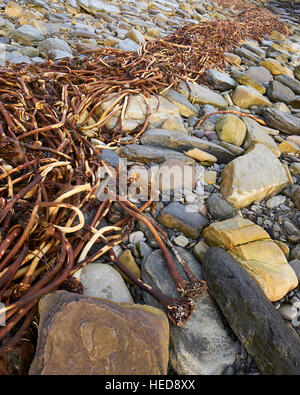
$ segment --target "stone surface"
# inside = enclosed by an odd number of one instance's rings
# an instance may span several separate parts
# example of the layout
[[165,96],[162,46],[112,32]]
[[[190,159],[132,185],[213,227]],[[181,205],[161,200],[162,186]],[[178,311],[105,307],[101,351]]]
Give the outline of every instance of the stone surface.
[[75,273],[74,276],[83,284],[83,295],[87,296],[103,298],[118,302],[129,303],[133,303],[133,299],[120,273],[111,266],[107,264],[99,263],[93,263],[84,267]]
[[295,94],[300,95],[300,81],[294,78],[292,78],[288,75],[284,74],[285,75],[280,75],[276,77],[275,76],[276,80],[290,88]]
[[50,59],[54,59],[55,57],[55,52],[58,51],[62,51],[72,55],[72,50],[70,46],[63,40],[58,38],[46,38],[48,39],[42,41],[39,45],[38,48],[41,55],[45,57]]
[[[141,278],[141,272],[132,255],[130,250],[126,249],[120,256],[119,259],[122,264],[131,272],[138,278]],[[119,271],[122,276],[127,283],[132,284],[134,283],[126,277],[118,268],[115,264],[114,268]]]
[[289,134],[300,134],[300,118],[296,117],[289,113],[274,109],[269,107],[264,110],[263,116],[267,124],[271,127],[279,130],[284,133]]
[[293,194],[292,197],[292,199],[296,206],[299,211],[300,209],[300,187],[297,187],[297,188]]
[[216,144],[191,136],[186,136],[182,134],[172,132],[158,129],[150,129],[144,133],[141,139],[142,144],[150,145],[172,149],[178,150],[183,152],[187,152],[194,148],[197,148],[215,157],[222,163],[227,163],[233,159],[234,155],[224,148]]
[[222,185],[221,183],[222,196],[235,208],[239,208],[246,207],[256,200],[267,199],[278,193],[289,183],[290,179],[287,170],[271,151],[262,144],[256,144],[248,153],[235,159],[227,165],[222,172]]
[[173,104],[178,107],[178,109],[181,115],[185,117],[189,117],[194,116],[198,114],[196,107],[192,104],[190,102],[186,97],[186,96],[181,93],[178,92],[173,89],[169,89],[163,96],[167,99]]
[[228,143],[231,143],[237,146],[241,146],[243,142],[246,135],[246,126],[244,122],[238,117],[232,114],[226,114],[218,119],[216,126],[216,130],[220,139]]
[[132,160],[141,163],[156,163],[160,164],[169,159],[175,159],[183,161],[186,165],[192,165],[196,162],[193,159],[179,152],[173,150],[147,145],[136,145],[132,144],[124,147],[117,153],[122,157],[126,157],[128,160]]
[[245,73],[238,72],[234,70],[230,73],[239,84],[244,85],[251,87],[260,93],[263,94],[266,92],[266,88],[260,83]]
[[132,40],[133,41],[140,45],[145,43],[145,39],[142,33],[135,29],[132,29],[127,33],[125,37]]
[[267,94],[270,100],[275,102],[278,101],[288,103],[294,99],[295,98],[295,94],[294,93],[290,88],[285,85],[284,85],[278,81],[270,81],[269,85],[268,86]]
[[[248,352],[254,359],[262,374],[279,375],[300,375],[300,341],[286,325],[278,312],[268,300],[259,286],[231,255],[219,248],[212,248],[205,254],[203,265],[203,272],[211,294],[221,309],[227,321]],[[230,304],[228,299],[230,294]]]
[[264,67],[260,66],[253,66],[243,73],[245,76],[250,78],[256,81],[261,84],[269,83],[273,78],[272,75],[269,70]]
[[213,219],[218,220],[224,220],[235,217],[235,211],[233,207],[225,200],[223,199],[221,194],[217,193],[213,193],[207,200],[206,202],[207,208],[209,212]]
[[30,375],[125,375],[166,374],[168,362],[169,331],[167,318],[161,310],[148,306],[122,304],[101,299],[90,298],[62,291],[57,291],[48,295],[41,300],[39,306],[40,315],[38,343],[35,358],[30,369]]
[[259,240],[266,240],[271,239],[269,235],[265,230],[248,219],[244,219],[239,217],[236,217],[219,222],[215,222],[209,225],[203,232],[203,236],[207,243],[211,246],[222,247],[227,250],[237,246]]
[[[172,324],[170,326],[170,363],[174,370],[180,375],[217,375],[222,374],[223,370],[234,362],[236,352],[232,340],[225,329],[218,309],[209,295],[205,294],[194,298],[195,310],[193,314],[186,324],[184,328],[179,328]],[[157,288],[170,297],[178,297],[178,293],[176,292],[167,267],[160,251],[155,251],[144,260],[142,266],[142,278],[149,284]],[[195,258],[189,253],[181,248],[178,249],[180,253],[196,276],[201,279],[201,267]],[[146,294],[145,299],[146,303],[159,307],[157,303],[150,295]],[[181,267],[175,260],[175,264],[182,276],[185,276]]]
[[16,29],[13,35],[13,39],[18,42],[25,45],[35,45],[37,44],[44,39],[44,36],[41,30],[32,26],[28,25],[24,25]]
[[243,117],[243,120],[247,128],[247,134],[243,146],[246,150],[252,147],[256,144],[259,143],[264,145],[268,148],[278,157],[279,157],[281,153],[280,150],[272,137],[267,133],[267,129],[260,125],[259,123],[252,119],[247,117]]
[[237,85],[236,81],[232,78],[231,79],[230,75],[224,72],[221,72],[215,69],[209,69],[204,73],[205,75],[207,80],[212,87],[217,90],[224,91],[231,89],[236,87]]
[[183,81],[179,85],[179,91],[192,101],[192,103],[207,104],[213,105],[218,108],[227,108],[227,102],[223,96],[211,90],[204,86],[189,82],[187,83]]
[[169,228],[175,229],[185,234],[185,236],[190,237],[196,240],[200,235],[202,229],[208,222],[207,218],[203,215],[196,211],[194,211],[188,206],[183,204],[179,202],[172,202],[163,209],[162,209],[157,219],[159,223]]
[[267,69],[271,72],[271,74],[275,76],[283,74],[287,74],[287,72],[288,72],[286,67],[282,66],[280,62],[274,59],[269,58],[260,62],[259,64]]
[[291,141],[286,140],[279,144],[278,148],[280,149],[281,153],[290,153],[299,154],[300,152],[300,147],[296,144]]
[[295,259],[291,261],[290,260],[289,264],[291,267],[295,272],[299,281],[300,281],[300,259]]
[[98,0],[77,0],[78,5],[88,12],[93,14],[97,14],[98,12],[102,12],[110,14],[117,14],[120,12],[119,8],[111,4]]
[[248,108],[251,106],[270,106],[271,102],[264,96],[258,92],[254,89],[248,86],[239,85],[235,90],[232,96],[233,103],[238,106],[244,108]]
[[277,244],[270,240],[259,240],[243,245],[237,246],[227,251],[242,265],[261,287],[269,300],[272,301],[277,301],[284,297],[289,292],[298,286],[298,281],[295,273],[288,264],[285,255]]
[[268,200],[267,199],[266,206],[267,208],[272,210],[272,209],[276,208],[282,204],[286,201],[286,197],[282,195],[278,195],[273,197]]

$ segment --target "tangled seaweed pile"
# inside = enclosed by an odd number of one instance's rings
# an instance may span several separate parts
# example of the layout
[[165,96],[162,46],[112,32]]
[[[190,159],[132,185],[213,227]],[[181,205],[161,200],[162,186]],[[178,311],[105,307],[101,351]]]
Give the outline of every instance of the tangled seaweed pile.
[[[245,37],[260,39],[271,29],[267,23],[264,27],[255,20],[246,20],[253,17],[252,11],[245,10],[235,20],[215,21],[184,26],[162,40],[146,43],[137,54],[108,48],[56,64],[52,62],[26,67],[16,65],[0,70],[0,230],[0,302],[5,303],[5,314],[8,325],[0,328],[1,352],[17,342],[31,323],[37,309],[37,304],[41,296],[62,286],[68,289],[79,292],[81,287],[72,276],[79,268],[107,253],[125,275],[147,292],[151,294],[168,309],[170,320],[182,327],[193,311],[193,303],[190,298],[206,290],[206,285],[195,277],[163,231],[143,214],[143,210],[150,205],[151,201],[139,209],[125,199],[120,199],[111,193],[104,202],[97,201],[96,194],[100,181],[99,168],[106,165],[101,159],[101,147],[94,147],[88,139],[95,135],[109,147],[124,143],[119,140],[124,134],[121,128],[131,94],[140,94],[144,97],[147,113],[145,123],[132,132],[133,138],[127,144],[135,141],[148,126],[149,110],[148,97],[177,84],[181,80],[199,81],[204,71],[212,66],[222,68],[225,64],[223,52],[238,46]],[[177,290],[181,293],[181,298],[171,299],[136,278],[119,262],[112,249],[129,235],[134,226],[134,220],[140,220],[148,226],[162,250]],[[101,227],[101,222],[109,212],[113,200],[117,200],[126,214],[122,220],[113,226]],[[167,246],[171,249],[178,261],[183,265],[188,281],[181,278],[174,265]],[[286,34],[288,29],[274,17],[268,16],[272,28]],[[106,124],[116,113],[120,113],[116,127],[111,131],[106,128]],[[113,99],[112,104],[94,121],[99,105]],[[93,208],[97,210],[91,224],[85,224],[84,214]],[[88,256],[94,244],[99,246],[98,251]],[[259,8],[260,15],[266,20]]]

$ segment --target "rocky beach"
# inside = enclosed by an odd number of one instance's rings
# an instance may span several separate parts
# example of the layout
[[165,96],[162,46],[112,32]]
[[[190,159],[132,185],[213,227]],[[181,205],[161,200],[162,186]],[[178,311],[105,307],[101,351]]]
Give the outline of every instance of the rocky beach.
[[[180,0],[108,1],[92,0],[2,0],[0,7],[0,375],[169,375],[300,375],[300,1]],[[113,184],[108,183],[124,171],[127,175]]]

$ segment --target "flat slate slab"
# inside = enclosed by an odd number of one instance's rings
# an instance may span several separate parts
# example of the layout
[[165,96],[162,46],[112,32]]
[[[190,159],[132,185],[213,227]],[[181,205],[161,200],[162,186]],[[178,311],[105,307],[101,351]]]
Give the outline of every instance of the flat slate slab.
[[196,211],[192,211],[188,206],[176,201],[171,203],[163,209],[161,211],[158,217],[158,222],[167,227],[175,229],[184,233],[188,237],[196,239],[200,236],[202,229],[208,223],[208,219],[203,215]]
[[212,247],[205,253],[202,264],[202,270],[204,278],[208,283],[209,294],[214,298],[234,332],[254,359],[261,373],[268,375],[300,375],[300,339],[287,326],[279,313],[269,301],[260,287],[232,256],[220,248]]
[[216,157],[220,163],[224,163],[226,164],[235,158],[234,154],[222,147],[218,145],[201,139],[196,137],[183,135],[182,133],[177,133],[161,129],[150,129],[144,133],[141,139],[142,145],[150,145],[159,147],[163,147],[174,150],[184,152],[188,151],[193,148],[197,148],[210,154]]
[[269,107],[263,111],[263,116],[267,124],[271,127],[279,130],[284,133],[289,134],[300,134],[300,118],[296,117],[289,113],[274,109]]
[[169,159],[175,159],[180,160],[187,165],[191,165],[195,164],[195,160],[187,156],[180,152],[169,149],[162,148],[154,146],[136,145],[132,144],[121,148],[118,153],[121,157],[125,157],[129,160],[136,161],[142,163],[156,163],[160,164]]

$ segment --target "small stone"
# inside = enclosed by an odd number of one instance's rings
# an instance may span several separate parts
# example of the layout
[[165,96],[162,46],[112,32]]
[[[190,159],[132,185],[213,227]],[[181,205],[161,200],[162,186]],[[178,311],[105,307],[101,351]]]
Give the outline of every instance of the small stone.
[[223,96],[204,86],[194,83],[181,81],[179,85],[179,91],[192,101],[192,103],[206,104],[210,104],[218,108],[227,108],[227,102]]
[[270,71],[272,75],[276,75],[275,76],[283,74],[287,74],[288,72],[287,68],[282,66],[280,62],[274,59],[269,58],[265,60],[264,60],[259,63],[259,65],[264,67]]
[[213,69],[209,69],[204,73],[206,77],[206,78],[209,83],[213,88],[221,91],[225,91],[236,87],[237,85],[236,81],[232,78],[231,78],[229,74]]
[[281,314],[284,319],[292,321],[297,315],[298,310],[296,307],[289,304],[285,304],[279,308],[278,311]]
[[63,40],[59,38],[47,38],[47,39],[41,42],[38,47],[39,50],[41,55],[47,58],[53,59],[55,58],[55,54],[57,54],[57,51],[61,51],[69,54],[72,55],[72,50],[70,46]]
[[285,36],[279,32],[275,30],[271,33],[270,38],[271,38],[277,41],[281,41],[285,40],[286,36]]
[[173,239],[175,240],[173,240],[175,244],[179,246],[184,248],[185,247],[189,244],[189,240],[185,236],[181,235],[178,236]]
[[204,162],[213,163],[217,162],[217,158],[214,156],[208,153],[197,148],[194,148],[184,152],[185,154],[186,155],[200,162]]
[[22,7],[13,1],[9,1],[5,9],[5,14],[9,17],[16,18],[20,17],[23,11]]
[[233,63],[234,64],[239,65],[241,64],[241,60],[240,56],[237,55],[232,53],[224,52],[225,59],[229,61],[229,63]]
[[153,251],[153,250],[147,243],[140,241],[136,244],[136,247],[138,251],[140,258],[144,258],[151,254]]
[[266,88],[260,83],[258,82],[254,79],[244,73],[239,72],[235,71],[232,71],[231,74],[239,84],[244,85],[251,87],[260,93],[263,94],[266,92]]
[[247,152],[248,153],[235,159],[228,164],[222,172],[222,181],[221,185],[222,191],[222,196],[235,208],[241,208],[246,207],[256,200],[269,198],[278,193],[290,182],[290,179],[287,170],[271,151],[262,144],[257,144]]
[[228,143],[231,143],[237,146],[241,146],[243,142],[246,135],[246,126],[244,122],[238,117],[234,115],[230,114],[226,114],[218,119],[216,126],[216,130],[220,139]]
[[297,245],[296,248],[295,246],[291,252],[291,256],[295,259],[296,259],[300,260],[300,245]]
[[292,196],[292,200],[295,204],[298,210],[300,210],[300,187],[298,187],[295,191]]
[[296,274],[299,281],[300,281],[300,259],[295,259],[291,261],[290,260],[289,264],[293,269]]
[[115,47],[122,50],[126,52],[138,52],[140,45],[135,42],[132,40],[128,38],[126,38],[118,43]]
[[128,39],[129,39],[140,45],[145,43],[145,39],[142,33],[135,29],[132,29],[127,33],[125,37]]
[[268,107],[263,111],[263,115],[265,120],[269,126],[279,130],[280,131],[287,134],[300,134],[300,119],[297,117],[289,113],[274,109],[275,108]]
[[235,216],[235,211],[233,207],[225,200],[223,199],[221,194],[215,193],[214,193],[207,199],[206,204],[209,212],[213,219],[219,220],[223,220],[227,219],[232,218]]
[[295,99],[295,95],[293,91],[288,87],[282,84],[278,81],[277,80],[275,81],[270,81],[268,85],[267,94],[270,100],[274,101],[278,101],[288,103],[293,100]]
[[290,113],[290,110],[288,106],[284,103],[280,102],[277,102],[273,104],[273,108],[277,110],[281,110],[279,111]]
[[268,148],[278,157],[282,154],[281,153],[277,145],[271,136],[267,133],[268,129],[263,127],[257,122],[254,119],[243,117],[243,120],[247,128],[247,134],[243,144],[244,149],[248,150],[250,148],[259,143],[264,145]]
[[206,217],[196,211],[191,210],[188,205],[184,205],[178,202],[172,202],[161,211],[158,217],[158,222],[167,227],[168,228],[175,229],[182,232],[185,236],[190,237],[193,239],[197,239],[200,235],[202,228],[206,225],[208,221]]
[[137,242],[144,241],[146,240],[144,236],[144,233],[140,231],[135,231],[137,232],[132,232],[129,236],[129,242],[133,244],[136,244]]
[[78,279],[83,284],[83,295],[88,296],[107,299],[118,302],[129,303],[133,303],[133,299],[123,279],[117,270],[115,270],[111,265],[100,263],[93,263],[84,267],[75,273],[74,277]]
[[251,106],[271,106],[271,102],[264,96],[258,92],[254,89],[250,87],[242,85],[239,85],[235,90],[233,93],[232,98],[234,104],[242,108],[248,108]]
[[279,144],[278,148],[280,149],[281,153],[288,153],[299,154],[300,152],[300,147],[295,143],[291,141],[287,140],[286,140]]
[[[131,252],[128,248],[120,255],[119,259],[122,264],[133,274],[138,278],[141,279],[141,272],[135,261],[134,257],[132,256]],[[124,280],[130,284],[134,284],[118,267],[118,266],[114,264],[113,267],[120,273]]]
[[281,195],[277,195],[269,199],[266,203],[266,207],[271,210],[278,207],[279,205],[284,203],[286,199],[286,197]]
[[204,174],[204,180],[208,185],[212,185],[216,183],[217,177],[217,172],[215,171],[205,171]]
[[194,116],[198,114],[196,107],[192,104],[190,102],[186,97],[186,96],[181,93],[178,92],[173,89],[169,89],[169,90],[165,92],[163,96],[167,99],[173,104],[178,107],[178,109],[181,115],[188,118]]
[[193,253],[197,258],[200,262],[201,262],[205,253],[209,248],[209,247],[205,242],[201,240],[195,245],[193,249]]
[[29,25],[24,25],[16,29],[13,35],[13,39],[17,42],[21,44],[31,46],[37,44],[44,39],[44,35],[41,30]]

